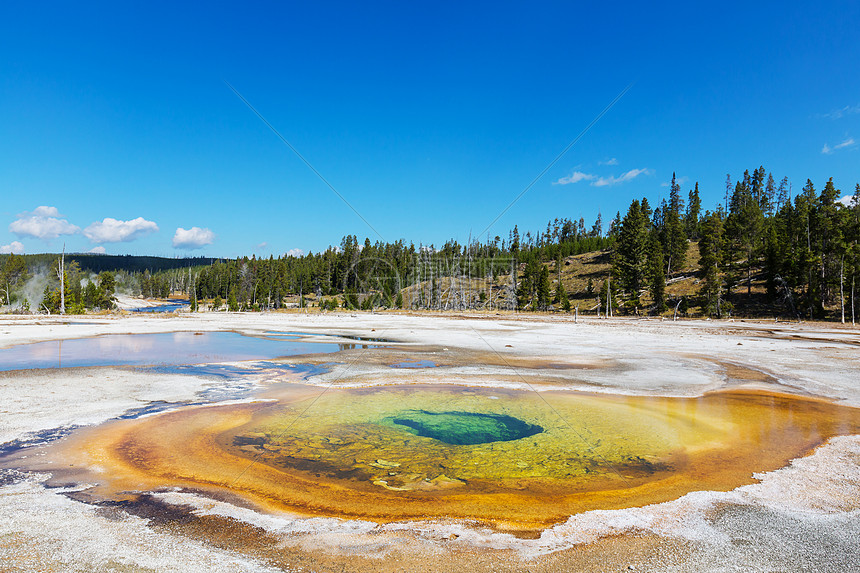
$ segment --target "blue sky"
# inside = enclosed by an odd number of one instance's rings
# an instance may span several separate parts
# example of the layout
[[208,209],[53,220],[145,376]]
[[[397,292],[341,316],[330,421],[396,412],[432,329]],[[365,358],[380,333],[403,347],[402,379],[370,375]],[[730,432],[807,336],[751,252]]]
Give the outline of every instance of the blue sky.
[[[261,2],[243,7],[213,2],[182,6],[174,3],[5,4],[0,22],[0,249],[32,253],[100,249],[113,254],[234,256],[322,250],[345,235],[440,244],[480,233],[627,85],[631,89],[484,236],[506,235],[510,228],[541,230],[554,217],[609,219],[635,197],[662,198],[674,170],[685,192],[698,180],[706,208],[722,199],[726,178],[763,164],[778,180],[787,175],[797,191],[810,177],[819,190],[830,176],[846,195],[860,179],[860,4],[838,1],[815,6],[805,2],[721,3],[549,3],[417,3]],[[295,156],[228,88],[228,81],[373,225],[373,231]]]

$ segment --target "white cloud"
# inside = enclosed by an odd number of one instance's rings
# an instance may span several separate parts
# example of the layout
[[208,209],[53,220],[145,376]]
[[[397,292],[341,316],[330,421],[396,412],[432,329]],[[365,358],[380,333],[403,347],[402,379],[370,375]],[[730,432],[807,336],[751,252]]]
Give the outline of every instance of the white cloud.
[[13,241],[8,245],[4,245],[0,246],[0,254],[12,254],[21,255],[25,254],[24,246],[21,242],[17,241]]
[[560,179],[552,184],[557,185],[563,185],[576,183],[583,180],[588,181],[592,181],[598,178],[597,176],[592,174],[588,174],[578,171],[574,171],[572,175],[565,177],[560,178]]
[[294,248],[289,250],[286,254],[288,255],[286,256],[296,257],[300,257],[304,255],[304,251],[298,248]]
[[104,243],[125,242],[132,241],[138,238],[159,230],[157,224],[152,221],[148,221],[141,217],[127,221],[119,220],[107,217],[101,222],[94,222],[84,229],[83,234],[94,243]]
[[612,166],[617,166],[619,163],[617,159],[613,157],[607,160],[598,162],[599,165]]
[[830,119],[839,119],[845,116],[850,115],[856,114],[860,113],[860,102],[856,105],[849,105],[822,115],[822,117]]
[[841,203],[842,204],[846,207],[851,207],[853,202],[853,195],[847,195],[837,200],[837,203]]
[[835,151],[857,145],[856,141],[851,137],[847,137],[845,140],[831,148],[826,142],[821,151],[822,154],[831,154]]
[[[563,185],[575,183],[582,181],[589,181],[591,186],[600,187],[617,185],[631,180],[641,175],[652,175],[654,171],[646,167],[641,169],[633,169],[617,177],[613,176],[600,176],[579,171],[575,171],[570,176],[564,177],[553,183],[553,185]],[[687,178],[680,178],[677,182],[683,183]]]
[[101,246],[96,246],[88,251],[88,253],[95,254],[106,254],[106,251],[105,247]]
[[264,241],[264,242],[259,243],[256,248],[259,249],[266,249],[264,248],[268,247],[268,243]]
[[641,175],[649,175],[653,173],[652,169],[645,168],[640,169],[633,169],[617,177],[613,176],[605,177],[601,177],[591,183],[592,186],[598,187],[618,185],[632,180]]
[[38,206],[30,215],[36,216],[49,217],[61,217],[61,216],[57,208],[52,206]]
[[197,249],[214,242],[215,238],[215,234],[208,228],[200,228],[196,226],[186,230],[180,227],[175,232],[172,243],[174,248],[189,249]]
[[9,231],[21,237],[30,237],[45,240],[55,239],[61,235],[71,235],[79,232],[80,228],[63,219],[55,207],[45,206],[39,206],[33,211],[19,214],[17,219],[9,225]]
[[837,150],[843,148],[855,146],[856,142],[853,138],[849,137],[850,138],[847,138],[841,143],[833,147],[835,148],[832,149]]

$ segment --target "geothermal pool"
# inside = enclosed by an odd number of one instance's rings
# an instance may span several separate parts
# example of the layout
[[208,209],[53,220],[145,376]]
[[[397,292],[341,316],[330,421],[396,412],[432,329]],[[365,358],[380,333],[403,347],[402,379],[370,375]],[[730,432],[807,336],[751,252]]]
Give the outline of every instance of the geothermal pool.
[[[292,511],[302,515],[356,518],[379,522],[444,518],[476,520],[495,529],[530,534],[566,520],[570,515],[594,509],[612,509],[668,501],[695,490],[727,490],[752,482],[752,473],[778,469],[834,436],[860,431],[860,411],[816,399],[752,391],[720,391],[697,398],[638,397],[562,392],[542,392],[436,386],[323,389],[298,383],[265,393],[266,401],[188,408],[135,420],[121,420],[78,433],[47,455],[63,468],[60,479],[99,483],[90,493],[104,499],[124,498],[129,491],[157,491],[178,487],[215,495],[234,494],[264,510]],[[49,469],[40,460],[33,469]]]
[[[593,541],[632,548],[644,534],[663,548],[689,532],[701,539],[738,511],[760,520],[756,532],[777,538],[764,561],[739,561],[738,569],[764,564],[789,543],[792,558],[814,549],[806,539],[814,532],[842,547],[852,546],[857,499],[851,455],[860,429],[860,409],[818,396],[835,374],[804,371],[808,381],[762,369],[761,356],[796,371],[831,351],[850,370],[856,347],[836,340],[765,342],[752,354],[750,337],[729,336],[718,351],[696,339],[669,354],[644,337],[609,344],[589,331],[577,338],[573,329],[529,325],[527,333],[515,338],[494,322],[487,325],[476,345],[437,344],[432,333],[410,343],[399,342],[426,321],[391,332],[366,328],[338,334],[341,315],[313,335],[271,319],[242,332],[182,332],[131,335],[116,333],[0,348],[0,382],[9,415],[20,409],[43,421],[55,394],[73,411],[76,384],[88,389],[83,400],[107,390],[104,407],[88,417],[58,416],[73,425],[31,425],[34,435],[8,442],[0,462],[0,516],[12,516],[0,530],[0,558],[16,557],[33,543],[40,560],[58,559],[50,540],[73,535],[65,521],[87,513],[107,532],[138,519],[169,547],[179,538],[266,559],[293,567],[286,545],[303,554],[312,570],[331,556],[330,570],[388,570],[376,559],[401,546],[413,572],[426,570],[426,559],[449,558],[450,570],[559,570]],[[802,564],[853,563],[849,550],[797,561]],[[721,564],[726,551],[718,534],[703,546]],[[117,552],[128,540],[118,528],[108,551]],[[106,561],[94,556],[77,570],[95,569]],[[545,328],[553,334],[521,349]],[[684,548],[688,559],[701,553],[699,545]],[[595,352],[572,351],[586,346],[595,339]],[[26,389],[27,401],[17,402],[18,388]],[[457,322],[444,321],[444,329],[456,332]],[[522,555],[544,555],[546,561],[531,561]],[[681,337],[673,336],[660,344],[677,344]],[[91,556],[98,542],[85,542]],[[726,535],[741,535],[735,523]],[[26,413],[13,422],[24,428]],[[834,379],[845,386],[851,376]]]

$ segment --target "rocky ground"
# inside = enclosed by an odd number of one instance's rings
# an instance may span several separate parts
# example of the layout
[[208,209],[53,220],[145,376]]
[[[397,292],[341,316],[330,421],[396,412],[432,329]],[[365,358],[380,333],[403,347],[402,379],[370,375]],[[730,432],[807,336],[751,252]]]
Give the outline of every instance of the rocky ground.
[[[84,504],[69,493],[83,486],[46,487],[47,475],[22,474],[7,468],[0,473],[0,571],[272,571],[479,571],[643,570],[666,571],[845,571],[860,567],[860,436],[838,437],[782,469],[758,476],[759,482],[726,492],[694,492],[674,501],[638,508],[582,513],[544,532],[539,538],[525,539],[459,522],[396,523],[382,526],[362,521],[261,514],[225,499],[216,503],[192,492],[160,492],[150,499],[161,512]],[[744,386],[825,398],[860,408],[860,331],[831,324],[793,324],[746,321],[573,320],[569,317],[463,315],[459,316],[351,313],[310,314],[292,313],[250,314],[207,313],[163,316],[0,317],[0,365],[3,348],[24,343],[115,334],[231,330],[256,336],[274,331],[326,334],[345,344],[358,344],[339,353],[329,371],[307,381],[322,386],[438,383],[644,395],[695,396],[725,387]],[[0,445],[44,438],[44,432],[98,424],[153,401],[193,400],[214,383],[210,378],[106,366],[102,367],[0,372]],[[392,369],[386,365],[392,360],[431,360],[438,368]],[[386,345],[385,362],[362,345]],[[297,361],[332,363],[331,356],[307,356]],[[163,519],[165,507],[178,508],[175,519]]]

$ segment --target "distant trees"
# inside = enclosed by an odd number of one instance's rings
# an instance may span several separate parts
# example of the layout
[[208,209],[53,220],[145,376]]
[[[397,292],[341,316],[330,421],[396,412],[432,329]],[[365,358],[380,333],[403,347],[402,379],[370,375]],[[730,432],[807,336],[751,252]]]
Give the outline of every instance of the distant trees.
[[811,318],[823,318],[829,314],[828,307],[837,306],[840,320],[855,306],[855,295],[854,286],[858,270],[857,245],[860,229],[860,204],[855,186],[855,195],[846,205],[839,201],[841,193],[829,179],[820,193],[816,192],[813,182],[808,179],[800,194],[793,199],[782,194],[783,183],[776,192],[779,210],[764,218],[761,226],[765,229],[758,243],[765,254],[763,264],[768,286],[768,296],[782,311]]
[[[40,308],[50,313],[60,313],[64,301],[66,312],[70,314],[80,314],[88,310],[108,310],[115,307],[115,299],[116,279],[114,273],[107,271],[103,271],[95,278],[95,282],[84,276],[77,261],[72,261],[67,264],[63,265],[63,273],[59,275],[60,264],[57,260],[42,295],[42,302]],[[52,278],[58,276],[56,280]]]
[[736,182],[725,213],[721,208],[707,214],[701,222],[699,243],[703,306],[710,315],[721,316],[734,304],[742,301],[733,294],[736,286],[746,286],[746,304],[752,304],[752,286],[758,270],[765,285],[765,294],[758,306],[768,303],[773,311],[795,317],[820,318],[833,315],[836,306],[839,320],[844,320],[856,306],[856,276],[859,269],[857,247],[860,236],[860,183],[855,188],[855,198],[846,204],[840,201],[841,193],[830,178],[819,194],[811,180],[807,180],[800,194],[792,199],[788,180],[783,178],[778,187],[772,175],[759,167]]
[[751,294],[752,282],[752,270],[761,252],[761,238],[764,225],[764,217],[761,207],[762,182],[764,173],[762,167],[761,171],[756,169],[752,178],[746,170],[743,180],[737,182],[729,204],[729,212],[725,225],[727,245],[729,249],[727,253],[727,260],[731,265],[731,284],[729,291],[739,279],[737,271],[742,263],[745,263],[747,292]]
[[[599,308],[616,312],[664,312],[669,305],[721,317],[733,312],[784,313],[794,317],[856,319],[857,274],[860,269],[860,183],[848,201],[829,179],[819,193],[810,179],[795,195],[787,178],[778,181],[761,166],[734,181],[728,174],[725,195],[711,211],[703,208],[698,182],[682,196],[681,180],[673,174],[667,199],[651,205],[647,198],[633,200],[623,216],[619,211],[606,225],[600,213],[591,226],[581,217],[552,218],[540,232],[521,232],[516,225],[509,233],[461,244],[453,239],[439,246],[363,239],[351,234],[323,252],[258,259],[253,257],[219,260],[207,259],[189,269],[172,263],[146,269],[135,259],[101,257],[92,259],[101,266],[109,259],[135,270],[107,275],[80,268],[77,255],[66,257],[65,269],[58,268],[55,255],[0,255],[0,303],[21,301],[22,285],[36,260],[47,277],[41,309],[56,313],[65,298],[69,312],[111,307],[116,286],[153,298],[184,292],[194,306],[206,300],[212,306],[236,311],[277,309],[289,304],[356,309],[394,308],[443,310],[484,308],[540,311],[570,308],[570,298],[599,299]],[[574,256],[602,250],[598,271],[585,274],[580,282],[561,272]],[[697,294],[673,286],[686,275],[698,280]],[[687,261],[690,241],[698,242],[699,272]],[[611,268],[607,276],[604,266],[608,255]]]
[[15,290],[29,278],[28,270],[23,257],[15,254],[10,254],[6,259],[0,271],[0,304],[11,305],[15,302]]
[[[700,300],[702,309],[709,315],[722,316],[743,304],[747,312],[765,309],[813,318],[838,315],[839,320],[856,319],[856,285],[860,258],[860,183],[855,186],[854,197],[846,204],[831,178],[819,194],[809,179],[798,196],[791,198],[791,186],[785,177],[777,186],[774,176],[759,166],[733,183],[729,174],[725,202],[702,217],[698,184],[689,192],[686,211],[680,197],[680,186],[673,174],[669,198],[654,209],[652,217],[646,200],[633,200],[624,218],[619,222],[614,250],[612,274],[628,311],[642,307],[642,295],[648,292],[652,311],[661,313],[666,303],[666,280],[684,266],[688,239],[698,240],[700,259]],[[765,285],[765,294],[754,296],[753,285],[758,280]],[[746,292],[741,300],[738,286]]]

